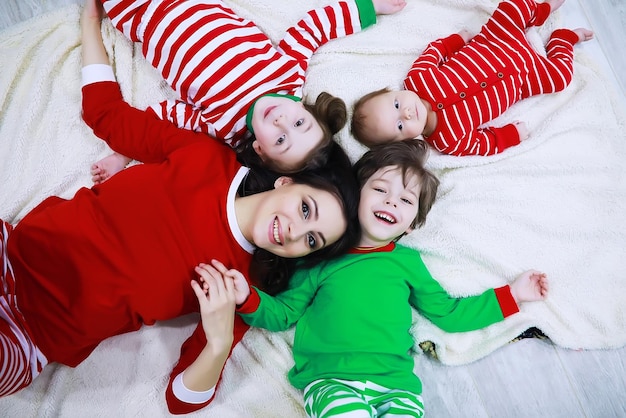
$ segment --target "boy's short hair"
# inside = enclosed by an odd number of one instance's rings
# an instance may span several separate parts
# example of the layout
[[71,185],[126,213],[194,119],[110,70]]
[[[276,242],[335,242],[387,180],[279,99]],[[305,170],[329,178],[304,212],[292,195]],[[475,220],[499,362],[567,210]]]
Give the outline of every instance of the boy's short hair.
[[406,140],[377,145],[373,147],[362,156],[355,164],[355,169],[360,188],[362,188],[369,178],[380,169],[389,166],[397,166],[402,172],[405,182],[409,176],[417,175],[420,181],[419,206],[417,215],[411,225],[412,228],[417,228],[423,225],[436,197],[439,181],[435,175],[424,166],[428,156],[428,146],[423,140],[415,139],[406,139]]
[[379,144],[381,142],[374,142],[372,138],[367,133],[368,128],[367,125],[367,115],[362,110],[363,106],[370,100],[376,97],[391,91],[391,88],[385,88],[368,93],[357,100],[353,106],[350,131],[354,138],[361,143],[369,148],[373,147]]

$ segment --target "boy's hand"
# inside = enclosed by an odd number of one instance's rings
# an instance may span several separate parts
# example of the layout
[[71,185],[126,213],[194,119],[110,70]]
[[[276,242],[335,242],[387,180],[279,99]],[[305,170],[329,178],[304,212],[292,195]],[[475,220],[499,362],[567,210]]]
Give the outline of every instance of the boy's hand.
[[537,301],[543,300],[546,298],[549,289],[547,275],[541,272],[533,270],[529,270],[517,277],[510,286],[512,295],[517,303]]
[[373,4],[377,15],[384,15],[393,14],[402,10],[406,5],[406,0],[373,0]]
[[211,262],[212,266],[203,265],[205,268],[213,270],[222,276],[224,280],[230,280],[233,282],[235,294],[235,300],[237,305],[242,305],[246,301],[250,294],[250,290],[248,282],[242,273],[235,269],[227,269],[224,264],[217,260],[212,260]]

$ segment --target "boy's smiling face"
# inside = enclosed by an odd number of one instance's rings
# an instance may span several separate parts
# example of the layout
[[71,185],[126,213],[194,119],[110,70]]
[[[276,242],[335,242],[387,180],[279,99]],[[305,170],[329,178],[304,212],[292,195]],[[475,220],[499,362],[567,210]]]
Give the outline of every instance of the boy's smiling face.
[[420,181],[418,176],[407,172],[407,179],[403,177],[402,171],[396,166],[388,166],[380,169],[372,175],[362,187],[358,214],[362,232],[359,247],[378,247],[387,244],[401,235],[412,231],[412,225],[417,215],[419,207]]

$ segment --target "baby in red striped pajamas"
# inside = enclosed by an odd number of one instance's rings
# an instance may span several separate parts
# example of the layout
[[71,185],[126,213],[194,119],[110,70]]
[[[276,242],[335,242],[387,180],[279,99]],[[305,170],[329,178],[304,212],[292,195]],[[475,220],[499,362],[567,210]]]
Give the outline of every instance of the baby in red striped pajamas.
[[[320,94],[314,104],[302,104],[302,90],[309,61],[316,49],[331,40],[358,32],[376,22],[376,15],[394,13],[404,9],[405,0],[339,0],[310,12],[288,31],[276,46],[252,21],[240,17],[220,0],[100,0],[113,25],[133,41],[142,43],[142,53],[177,93],[181,99],[167,101],[150,108],[161,118],[172,122],[182,128],[202,132],[237,149],[246,165],[260,164],[282,173],[290,173],[323,165],[334,133],[343,127],[347,120],[347,110],[344,101],[327,93]],[[123,168],[131,160],[118,153],[99,161],[91,167],[94,183],[100,183]]]
[[422,54],[413,64],[404,82],[404,89],[399,91],[384,89],[367,94],[355,102],[351,130],[356,139],[367,146],[421,136],[439,152],[458,156],[471,155],[493,155],[519,143],[528,137],[528,130],[523,122],[515,122],[502,127],[482,126],[502,113],[517,101],[535,95],[561,91],[571,82],[573,71],[573,44],[592,39],[593,33],[587,29],[558,29],[552,33],[546,47],[546,57],[536,52],[526,40],[525,29],[543,24],[551,12],[561,6],[565,0],[549,0],[539,4],[532,0],[508,0],[500,3],[489,20],[473,38],[465,30],[430,43]]

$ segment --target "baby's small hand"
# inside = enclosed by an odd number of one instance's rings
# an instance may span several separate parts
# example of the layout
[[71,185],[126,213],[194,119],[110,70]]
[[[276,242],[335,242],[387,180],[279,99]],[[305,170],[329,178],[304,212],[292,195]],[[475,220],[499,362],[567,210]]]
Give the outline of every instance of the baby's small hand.
[[529,132],[527,128],[525,123],[521,121],[514,121],[513,124],[517,130],[520,141],[521,141],[525,140],[529,138]]
[[473,38],[473,36],[470,31],[466,29],[462,29],[462,30],[457,33],[463,38],[463,39],[466,44]]

